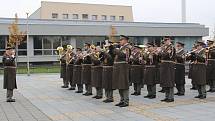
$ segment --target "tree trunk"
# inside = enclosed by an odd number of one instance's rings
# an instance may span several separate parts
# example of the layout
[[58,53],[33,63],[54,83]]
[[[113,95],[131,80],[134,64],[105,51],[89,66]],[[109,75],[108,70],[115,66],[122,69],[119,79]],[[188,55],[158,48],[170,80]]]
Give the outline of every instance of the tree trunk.
[[17,41],[15,46],[16,58],[16,62],[15,63],[17,68],[18,66],[18,44]]

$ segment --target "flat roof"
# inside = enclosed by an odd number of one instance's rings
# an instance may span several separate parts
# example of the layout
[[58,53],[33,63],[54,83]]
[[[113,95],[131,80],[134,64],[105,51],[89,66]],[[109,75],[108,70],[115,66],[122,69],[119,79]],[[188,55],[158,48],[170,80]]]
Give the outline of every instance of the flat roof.
[[[114,21],[101,21],[83,20],[62,20],[44,19],[30,19],[29,18],[28,23],[33,25],[34,24],[38,24],[45,25],[43,24],[52,25],[104,25],[127,26],[134,26],[151,27],[186,27],[184,28],[189,27],[199,27],[197,28],[201,27],[204,28],[205,26],[198,23],[170,23],[152,22],[132,22]],[[12,24],[10,23],[14,22],[14,18],[0,18],[0,23],[5,24]],[[18,19],[18,23],[21,24],[25,24],[27,23],[27,19],[23,18],[19,18],[21,19]]]
[[61,2],[47,1],[41,1],[41,3],[54,3],[59,4],[57,3],[70,4],[77,4],[90,5],[98,5],[111,6],[115,6],[118,7],[116,6],[127,7],[133,7],[128,5],[123,5],[109,4],[100,4],[88,3],[84,3],[70,2]]
[[[131,22],[109,21],[102,21],[80,20],[63,20],[41,19],[29,19],[28,24],[29,22],[29,28],[30,34],[34,35],[38,35],[42,34],[47,35],[81,35],[96,35],[101,36],[106,35],[111,32],[110,31],[110,26],[114,26],[115,27],[117,31],[117,35],[124,34],[130,36],[208,36],[209,34],[209,28],[205,27],[206,26],[198,23],[171,23],[149,22]],[[0,18],[0,35],[7,34],[8,34],[8,26],[12,23],[14,22],[14,18]],[[20,26],[21,30],[26,30],[27,19],[21,18],[17,20]],[[57,30],[52,30],[55,29]]]

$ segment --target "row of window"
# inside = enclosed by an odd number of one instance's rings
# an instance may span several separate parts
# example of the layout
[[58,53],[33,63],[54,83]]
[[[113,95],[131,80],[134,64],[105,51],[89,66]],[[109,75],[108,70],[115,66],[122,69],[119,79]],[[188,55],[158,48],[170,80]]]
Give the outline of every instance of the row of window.
[[[90,19],[88,14],[82,14],[82,20],[89,20]],[[54,19],[58,19],[59,18],[59,14],[57,13],[52,13],[52,18]],[[79,14],[72,14],[72,19],[77,19],[75,20],[80,19]],[[62,14],[62,18],[65,19],[70,19],[69,14]],[[108,20],[108,16],[106,15],[101,15],[101,20]],[[98,20],[98,15],[92,15],[91,18],[91,20]],[[112,15],[113,16],[110,16],[109,20],[114,21],[116,20],[116,16]],[[119,21],[124,21],[125,19],[125,17],[123,16],[119,16]]]

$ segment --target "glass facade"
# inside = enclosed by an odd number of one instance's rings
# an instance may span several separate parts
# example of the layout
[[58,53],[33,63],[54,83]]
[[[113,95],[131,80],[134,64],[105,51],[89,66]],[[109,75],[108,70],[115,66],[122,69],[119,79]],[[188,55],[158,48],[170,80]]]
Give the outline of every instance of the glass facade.
[[57,47],[64,45],[64,43],[66,44],[70,44],[70,42],[65,42],[65,41],[69,41],[68,37],[67,40],[64,39],[67,37],[59,36],[34,36],[33,39],[34,55],[56,55],[56,51]]
[[[4,56],[3,55],[5,51],[6,46],[7,48],[7,39],[10,37],[6,36],[0,36],[0,56]],[[26,37],[25,39],[18,47],[18,55],[21,56],[26,56],[27,54],[27,48]]]
[[[67,45],[73,43],[73,44],[76,43],[76,47],[82,48],[84,45],[84,43],[88,43],[96,45],[101,45],[102,43],[106,38],[105,36],[33,36],[33,55],[37,56],[38,55],[49,56],[56,55],[56,48],[60,46]],[[134,44],[140,45],[145,44],[148,42],[152,42],[159,46],[162,40],[162,37],[158,36],[140,36],[138,37],[130,37],[130,42],[132,42]],[[188,51],[190,50],[195,42],[196,41],[201,39],[201,37],[173,37],[173,41],[174,43],[179,41],[185,43],[185,50]],[[7,43],[8,36],[0,36],[0,56],[2,56],[4,54]],[[19,44],[18,55],[21,56],[26,56],[27,54],[27,44],[25,40],[20,46]],[[120,40],[119,39],[118,35],[117,37],[114,37],[115,42],[116,41]],[[76,40],[76,42],[72,42],[75,40]]]
[[6,36],[0,36],[0,55],[1,57],[4,53],[6,45],[6,38],[7,40]]

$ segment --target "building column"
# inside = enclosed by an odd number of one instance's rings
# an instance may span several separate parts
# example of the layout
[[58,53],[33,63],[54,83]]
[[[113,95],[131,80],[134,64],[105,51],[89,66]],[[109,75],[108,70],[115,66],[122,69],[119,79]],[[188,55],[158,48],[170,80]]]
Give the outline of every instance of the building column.
[[28,42],[30,43],[27,43],[27,49],[30,59],[33,55],[34,57],[34,43],[33,36],[29,36],[29,41]]

